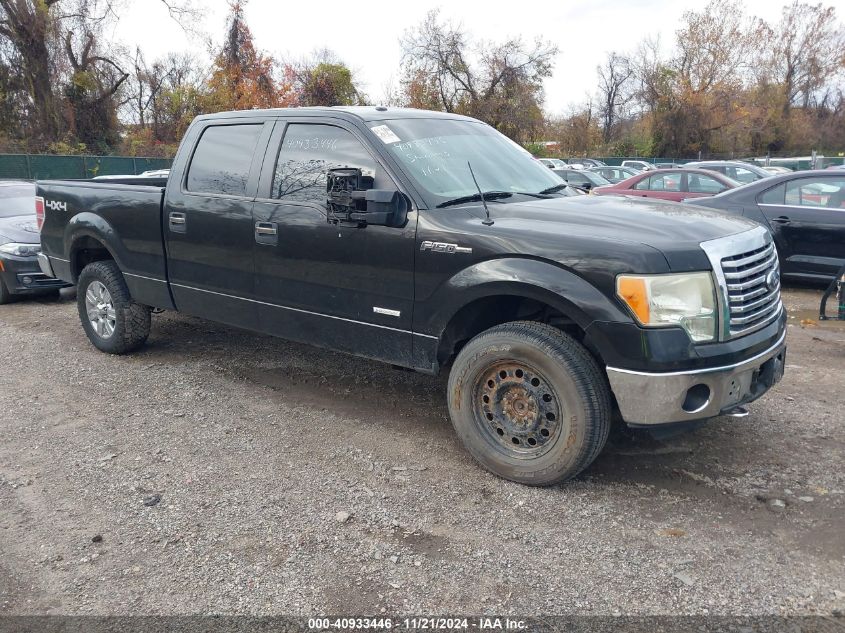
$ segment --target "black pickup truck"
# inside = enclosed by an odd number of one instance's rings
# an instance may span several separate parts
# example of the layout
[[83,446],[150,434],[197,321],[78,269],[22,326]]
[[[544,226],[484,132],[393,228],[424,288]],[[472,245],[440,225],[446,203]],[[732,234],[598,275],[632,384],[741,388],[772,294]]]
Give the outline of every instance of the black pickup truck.
[[175,310],[255,331],[375,359],[432,374],[449,367],[448,406],[456,432],[479,463],[504,478],[540,486],[570,478],[586,468],[602,450],[615,409],[629,425],[658,428],[744,411],[742,405],[759,397],[782,377],[785,355],[785,314],[780,300],[778,262],[769,231],[755,223],[708,210],[662,202],[577,194],[515,143],[479,121],[451,114],[381,107],[311,108],[222,113],[196,118],[183,140],[166,183],[159,185],[54,181],[38,182],[43,272],[78,285],[78,306],[83,328],[95,347],[117,355],[135,350],[149,337],[152,308]]

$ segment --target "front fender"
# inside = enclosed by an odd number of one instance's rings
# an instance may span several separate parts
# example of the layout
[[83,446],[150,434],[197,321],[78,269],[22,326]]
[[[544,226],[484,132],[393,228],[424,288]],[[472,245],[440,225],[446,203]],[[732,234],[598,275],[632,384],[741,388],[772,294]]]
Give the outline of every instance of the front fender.
[[440,336],[452,318],[460,309],[474,301],[486,297],[506,295],[531,298],[549,305],[568,317],[584,330],[595,321],[632,322],[632,318],[604,294],[586,280],[566,268],[543,260],[510,257],[483,261],[460,271],[439,287],[425,302],[432,309],[425,311],[415,331]]

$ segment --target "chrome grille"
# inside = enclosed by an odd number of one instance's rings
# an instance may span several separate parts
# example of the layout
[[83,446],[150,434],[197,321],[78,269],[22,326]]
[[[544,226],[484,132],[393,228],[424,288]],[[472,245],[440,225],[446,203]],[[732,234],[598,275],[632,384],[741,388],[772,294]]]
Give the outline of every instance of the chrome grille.
[[766,325],[779,315],[781,306],[780,295],[780,283],[777,254],[773,242],[766,246],[733,256],[722,258],[721,264],[727,287],[730,319],[729,336],[734,337],[749,333]]
[[779,317],[782,310],[779,267],[777,253],[770,234],[762,226],[750,231],[723,239],[702,243],[702,247],[711,259],[719,285],[722,322],[720,328],[722,340],[743,336],[764,327]]

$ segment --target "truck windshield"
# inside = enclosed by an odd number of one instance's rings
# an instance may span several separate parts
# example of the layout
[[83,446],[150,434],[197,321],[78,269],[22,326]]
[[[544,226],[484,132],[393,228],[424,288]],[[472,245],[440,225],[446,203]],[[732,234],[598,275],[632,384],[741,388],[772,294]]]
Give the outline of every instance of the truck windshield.
[[539,193],[565,183],[547,167],[538,161],[527,151],[488,125],[478,122],[447,119],[397,119],[371,122],[370,127],[403,166],[431,207],[478,193],[468,166],[469,162],[482,191],[525,193]]

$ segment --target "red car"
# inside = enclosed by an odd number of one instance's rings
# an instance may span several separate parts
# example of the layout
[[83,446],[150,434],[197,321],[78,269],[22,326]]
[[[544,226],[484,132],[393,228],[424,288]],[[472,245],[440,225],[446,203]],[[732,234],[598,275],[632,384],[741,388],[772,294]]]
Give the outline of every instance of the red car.
[[702,169],[686,168],[688,169],[661,169],[644,172],[612,185],[593,188],[592,193],[596,195],[623,195],[656,198],[679,202],[686,199],[709,196],[737,187],[739,183],[719,173]]

